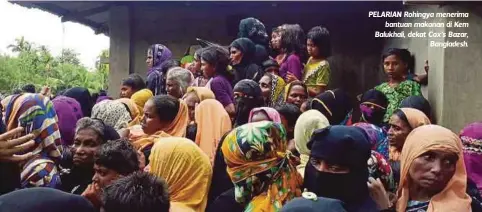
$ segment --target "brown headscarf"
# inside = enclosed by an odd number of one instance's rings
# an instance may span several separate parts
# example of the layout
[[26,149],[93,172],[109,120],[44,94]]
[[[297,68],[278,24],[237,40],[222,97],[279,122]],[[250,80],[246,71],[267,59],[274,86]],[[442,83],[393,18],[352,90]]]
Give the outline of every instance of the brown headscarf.
[[452,152],[458,154],[458,160],[456,164],[454,175],[443,190],[431,198],[427,212],[448,212],[457,211],[462,212],[471,211],[471,198],[466,194],[467,178],[461,142],[458,136],[446,128],[436,125],[426,125],[413,130],[408,136],[402,151],[401,158],[401,167],[400,184],[397,192],[398,198],[396,207],[397,211],[405,211],[409,200],[409,184],[410,182],[409,169],[413,161],[418,157],[428,151],[435,150],[447,152]]
[[187,92],[185,93],[189,93],[194,92],[201,102],[204,100],[209,99],[215,99],[215,95],[214,94],[209,88],[203,87],[188,87]]

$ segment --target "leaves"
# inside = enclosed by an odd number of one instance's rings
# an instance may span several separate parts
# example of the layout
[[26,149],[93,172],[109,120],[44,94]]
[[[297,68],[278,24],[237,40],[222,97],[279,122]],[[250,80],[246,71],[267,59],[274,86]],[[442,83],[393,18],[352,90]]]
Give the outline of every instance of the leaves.
[[95,69],[90,71],[80,63],[77,52],[71,49],[64,49],[59,57],[53,57],[50,51],[45,45],[37,45],[21,37],[16,39],[14,43],[8,46],[8,47],[16,56],[0,55],[0,89],[0,93],[10,93],[15,89],[21,88],[24,84],[34,84],[38,90],[44,86],[50,86],[53,93],[63,89],[77,86],[86,87],[92,92],[97,92],[101,89],[107,89],[107,82],[109,65],[104,62],[108,61],[109,51],[104,49],[100,54]]

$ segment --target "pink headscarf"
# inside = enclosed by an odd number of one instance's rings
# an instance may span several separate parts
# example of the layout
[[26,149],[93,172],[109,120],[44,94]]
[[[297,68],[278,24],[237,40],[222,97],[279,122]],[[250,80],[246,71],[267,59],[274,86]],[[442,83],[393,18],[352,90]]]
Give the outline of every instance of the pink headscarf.
[[261,111],[263,111],[267,115],[270,120],[271,121],[276,123],[280,123],[281,125],[281,120],[280,115],[275,109],[268,107],[257,107],[259,108],[254,108],[250,111],[249,118],[248,122],[252,122],[252,118],[255,113]]

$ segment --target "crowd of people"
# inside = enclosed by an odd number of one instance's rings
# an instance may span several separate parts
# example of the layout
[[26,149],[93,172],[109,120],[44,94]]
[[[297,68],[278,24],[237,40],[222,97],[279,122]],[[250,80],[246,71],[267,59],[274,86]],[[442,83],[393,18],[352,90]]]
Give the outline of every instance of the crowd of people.
[[458,135],[443,126],[435,125],[429,102],[422,96],[421,88],[427,81],[429,66],[426,60],[425,74],[413,75],[413,57],[407,49],[389,49],[381,57],[382,68],[389,80],[360,94],[355,101],[341,88],[329,89],[331,69],[328,60],[331,54],[330,33],[325,27],[317,26],[305,33],[299,24],[285,24],[274,28],[269,36],[263,23],[254,18],[247,18],[240,21],[238,38],[227,47],[210,43],[178,61],[167,46],[155,43],[147,51],[148,76],[132,74],[121,82],[120,98],[109,97],[104,91],[92,96],[87,88],[76,87],[50,94],[48,88],[38,92],[30,87],[1,100],[2,118],[0,129],[0,211],[103,211],[107,212],[228,211],[280,211],[287,212],[332,211],[365,212],[386,211],[429,212],[482,211],[482,173],[477,169],[482,168],[482,122],[468,124]]

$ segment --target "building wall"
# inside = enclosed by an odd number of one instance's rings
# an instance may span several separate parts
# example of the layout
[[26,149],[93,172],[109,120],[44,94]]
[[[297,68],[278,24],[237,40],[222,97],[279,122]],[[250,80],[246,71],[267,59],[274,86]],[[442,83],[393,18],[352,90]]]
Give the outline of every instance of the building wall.
[[[469,44],[469,48],[438,48],[429,46],[430,41],[446,41],[463,40],[465,39],[445,38],[420,38],[390,39],[385,43],[385,48],[394,47],[407,48],[415,55],[415,67],[416,73],[423,73],[424,61],[428,58],[430,67],[428,86],[423,88],[424,95],[430,102],[433,108],[433,115],[437,123],[458,132],[464,126],[469,123],[482,120],[482,83],[482,72],[481,67],[482,63],[480,59],[482,55],[482,18],[468,7],[427,5],[411,5],[406,8],[407,11],[431,12],[435,13],[440,12],[466,12],[470,13],[469,18],[464,21],[469,23],[470,28],[459,28],[457,29],[444,27],[442,28],[401,28],[397,31],[405,30],[406,34],[410,31],[428,32],[431,31],[448,33],[448,31],[461,32],[466,32],[470,35],[467,40]],[[420,22],[424,19],[418,18],[405,18],[398,21],[401,22]],[[430,21],[437,22],[445,22],[464,19],[446,18],[438,18]]]

